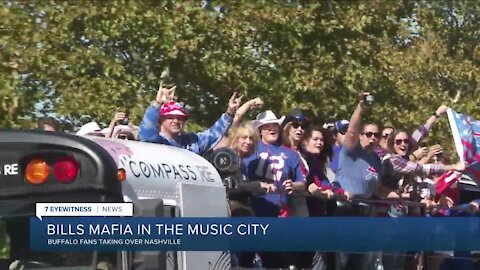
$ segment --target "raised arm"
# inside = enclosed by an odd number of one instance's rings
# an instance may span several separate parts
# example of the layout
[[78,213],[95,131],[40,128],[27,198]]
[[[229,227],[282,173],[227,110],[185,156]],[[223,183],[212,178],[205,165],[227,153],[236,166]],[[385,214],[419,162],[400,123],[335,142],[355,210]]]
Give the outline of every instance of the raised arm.
[[236,112],[240,106],[242,95],[240,95],[235,92],[230,99],[227,110],[215,123],[215,124],[205,131],[197,133],[196,134],[198,137],[198,145],[201,153],[206,151],[212,147],[220,141],[223,136],[225,136],[233,121],[233,117],[235,116]]
[[[259,97],[257,97],[246,102],[236,111],[231,127],[236,127],[241,123],[242,119],[246,112],[253,109],[262,107],[264,103],[263,102]],[[229,144],[229,140],[227,135],[224,135],[219,142],[214,144],[214,149],[216,149],[227,146]]]
[[352,151],[359,143],[359,137],[361,130],[362,118],[362,114],[367,105],[364,102],[364,97],[370,95],[368,92],[363,92],[363,90],[360,94],[360,100],[356,108],[351,117],[350,122],[345,137],[345,145],[347,150]]
[[108,128],[109,128],[109,132],[110,133],[106,134],[106,138],[111,138],[113,134],[115,127],[116,126],[118,122],[122,121],[126,118],[126,114],[122,112],[116,112],[113,119],[111,121]]
[[232,126],[237,126],[241,121],[246,112],[253,109],[260,108],[265,104],[261,98],[257,97],[257,98],[249,100],[239,107],[235,114],[233,121]]
[[442,105],[437,108],[436,112],[431,115],[423,125],[422,125],[416,130],[412,133],[412,137],[417,143],[424,139],[430,130],[433,124],[447,111],[448,107],[446,105]]
[[174,100],[175,96],[175,92],[176,86],[169,88],[165,88],[160,85],[160,86],[155,99],[146,111],[142,120],[139,131],[139,137],[141,141],[153,142],[162,143],[168,143],[168,141],[159,135],[159,121],[160,115],[159,111],[162,105],[167,102]]
[[422,164],[414,162],[409,161],[398,155],[393,155],[390,159],[394,171],[398,173],[407,174],[422,174],[427,175],[440,174],[450,170],[461,171],[465,170],[466,164],[463,162],[459,162],[455,164],[450,165],[436,164]]

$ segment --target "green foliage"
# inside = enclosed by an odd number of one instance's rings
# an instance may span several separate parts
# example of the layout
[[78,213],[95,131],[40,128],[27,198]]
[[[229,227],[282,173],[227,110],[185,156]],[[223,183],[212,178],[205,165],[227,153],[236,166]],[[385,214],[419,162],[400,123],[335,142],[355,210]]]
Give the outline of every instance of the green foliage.
[[[154,97],[160,81],[177,84],[178,98],[189,105],[193,131],[212,124],[226,108],[228,100],[234,90],[242,91],[246,98],[263,97],[266,107],[283,114],[293,107],[301,107],[320,123],[332,119],[348,119],[353,110],[360,88],[375,94],[375,107],[367,116],[370,120],[413,130],[443,103],[479,119],[477,108],[479,97],[477,78],[480,55],[478,36],[480,10],[465,1],[428,2],[393,1],[209,1],[204,7],[200,1],[39,1],[7,1],[0,5],[0,124],[4,126],[32,126],[30,122],[21,119],[34,119],[35,105],[40,102],[44,105],[41,113],[55,113],[70,119],[78,119],[83,115],[89,115],[107,124],[117,108],[130,111],[130,118],[138,124],[146,107]],[[451,142],[446,120],[436,126],[431,142]]]

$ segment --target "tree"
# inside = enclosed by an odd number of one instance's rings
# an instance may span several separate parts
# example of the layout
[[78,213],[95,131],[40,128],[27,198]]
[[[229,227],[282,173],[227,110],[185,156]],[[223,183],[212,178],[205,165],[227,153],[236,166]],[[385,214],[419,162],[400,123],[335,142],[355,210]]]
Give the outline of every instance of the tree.
[[[478,97],[476,73],[478,66],[477,26],[478,8],[467,7],[467,1],[424,3],[397,1],[336,2],[332,1],[221,1],[189,2],[167,1],[152,2],[114,1],[89,3],[60,1],[9,1],[1,7],[1,23],[8,26],[7,34],[0,37],[2,68],[0,72],[2,95],[8,97],[0,107],[0,124],[15,125],[22,118],[34,118],[35,106],[44,105],[44,113],[52,112],[76,121],[83,115],[89,115],[101,122],[108,122],[117,108],[130,111],[130,118],[138,123],[145,109],[154,96],[160,80],[167,84],[176,83],[180,100],[188,104],[192,117],[192,128],[198,129],[211,124],[226,108],[228,98],[236,90],[242,91],[247,98],[262,97],[268,107],[281,114],[293,107],[300,107],[320,123],[329,119],[348,118],[353,110],[358,91],[363,88],[374,93],[375,104],[369,116],[370,120],[410,129],[419,125],[442,103],[452,105],[459,111],[478,117],[476,109]],[[444,120],[430,141],[451,140]],[[458,96],[457,103],[450,101]]]

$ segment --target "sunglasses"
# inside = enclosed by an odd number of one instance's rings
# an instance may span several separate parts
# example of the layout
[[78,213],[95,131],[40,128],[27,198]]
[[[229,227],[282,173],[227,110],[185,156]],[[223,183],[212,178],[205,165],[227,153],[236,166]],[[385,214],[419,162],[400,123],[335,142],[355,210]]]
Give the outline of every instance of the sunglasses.
[[391,135],[388,133],[384,134],[382,136],[383,139],[386,139]]
[[163,119],[168,119],[172,120],[176,119],[180,121],[186,121],[187,119],[187,117],[178,115],[171,115],[169,116],[162,116]]
[[380,139],[380,133],[376,132],[378,133],[370,132],[363,132],[360,134],[367,136],[365,137],[371,138],[373,136],[378,139],[379,137]]
[[398,140],[395,140],[395,144],[397,145],[401,145],[402,143],[403,141],[403,143],[408,145],[410,142],[410,140],[408,139],[402,139],[404,140],[400,139],[396,139]]
[[305,130],[307,126],[307,124],[295,122],[294,122],[290,125],[295,129],[299,128],[297,127],[303,127],[301,128]]

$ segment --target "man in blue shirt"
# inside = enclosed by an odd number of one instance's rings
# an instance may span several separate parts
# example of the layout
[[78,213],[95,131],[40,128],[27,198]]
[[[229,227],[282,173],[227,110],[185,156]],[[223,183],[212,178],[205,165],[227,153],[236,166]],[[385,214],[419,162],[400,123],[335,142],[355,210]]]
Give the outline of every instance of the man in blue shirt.
[[[259,130],[261,139],[257,145],[255,153],[244,160],[248,170],[249,180],[265,180],[275,185],[277,189],[290,193],[294,190],[305,190],[305,178],[300,167],[299,155],[290,148],[281,145],[280,140],[280,124],[284,119],[277,119],[273,112],[267,111],[260,114],[254,122],[254,127]],[[290,213],[288,208],[287,197],[285,194],[268,194],[262,197],[257,198],[252,202],[257,216],[269,216],[273,217],[282,216],[288,216]]]
[[[339,156],[339,164],[335,180],[339,182],[344,190],[352,194],[353,198],[358,198],[371,199],[375,194],[382,172],[382,165],[380,159],[374,150],[377,146],[381,136],[378,126],[373,123],[362,124],[362,113],[368,106],[365,100],[370,94],[366,92],[361,92],[360,96],[360,100],[351,118],[345,137],[344,144]],[[371,269],[374,264],[375,254],[371,252],[360,254],[351,254],[341,252],[337,254],[337,262],[340,270],[366,270]],[[335,215],[340,216],[369,216],[371,208],[367,205],[352,204],[342,204],[337,207]]]
[[196,133],[182,133],[183,128],[188,117],[183,107],[179,104],[173,101],[176,86],[169,89],[160,87],[156,99],[153,103],[146,111],[140,126],[139,136],[141,141],[152,142],[171,145],[186,149],[201,155],[217,143],[226,134],[232,123],[233,118],[240,104],[241,96],[236,93],[230,98],[227,111],[217,121],[214,125],[205,131]]
[[[256,216],[277,217],[286,217],[295,215],[293,208],[307,207],[305,200],[302,196],[297,199],[287,195],[295,191],[304,191],[306,179],[300,167],[300,161],[298,153],[290,148],[281,145],[280,138],[280,125],[284,119],[276,117],[272,111],[268,110],[259,114],[253,124],[255,128],[259,131],[261,140],[258,142],[256,150],[254,154],[244,159],[248,172],[249,180],[259,180],[274,184],[277,190],[285,193],[281,194],[275,194],[269,193],[263,196],[252,198],[252,203]],[[262,266],[266,268],[287,268],[291,265],[295,264],[296,256],[289,253],[263,252],[260,255],[262,259]]]

